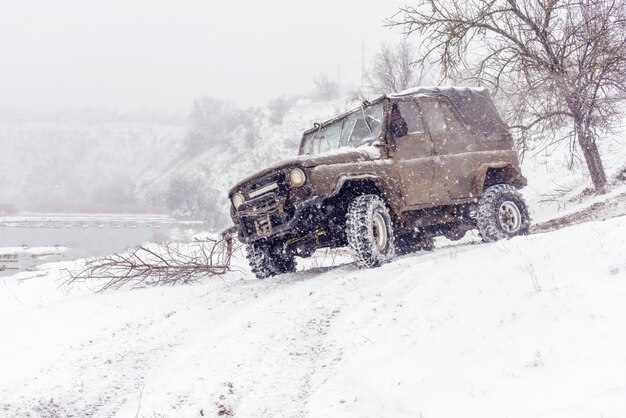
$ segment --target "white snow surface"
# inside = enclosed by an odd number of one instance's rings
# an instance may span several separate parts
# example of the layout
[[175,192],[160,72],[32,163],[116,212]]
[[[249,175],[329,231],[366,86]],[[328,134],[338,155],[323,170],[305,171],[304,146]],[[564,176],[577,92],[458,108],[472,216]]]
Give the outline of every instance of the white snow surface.
[[626,216],[489,244],[452,246],[401,257],[378,269],[358,269],[345,257],[319,256],[300,262],[307,270],[262,281],[253,279],[240,255],[236,260],[237,270],[222,278],[206,278],[196,285],[91,293],[89,284],[60,286],[60,268],[77,266],[78,262],[49,265],[39,271],[0,278],[0,416],[190,417],[199,416],[271,417],[605,417],[626,416]]
[[[61,269],[80,267],[80,261],[44,265],[38,270],[0,278],[0,417],[184,417],[205,416],[266,417],[568,417],[626,417],[626,216],[495,243],[475,245],[469,234],[460,244],[439,239],[436,251],[403,256],[378,269],[360,270],[341,252],[319,252],[315,258],[299,261],[300,272],[262,281],[254,279],[240,253],[236,259],[236,270],[222,278],[207,278],[194,285],[92,293],[95,282],[63,287]],[[201,172],[211,166],[209,180],[223,190],[266,163],[294,155],[302,130],[352,106],[339,100],[331,106],[327,103],[302,103],[290,110],[280,126],[262,126],[265,148],[255,149],[256,158],[241,158],[242,143],[219,154],[198,156],[191,169]],[[555,218],[624,192],[624,186],[614,182],[607,196],[590,198],[582,192],[591,185],[581,161],[568,171],[565,145],[557,149],[533,150],[522,165],[530,184],[524,190],[535,223]],[[622,133],[601,142],[601,151],[611,180],[625,166],[626,138]],[[164,187],[168,176],[161,176],[153,182]]]
[[61,254],[67,251],[67,247],[58,246],[36,247],[31,247],[23,246],[21,247],[0,247],[0,256],[25,255],[30,255],[35,257],[39,256],[43,256],[57,254]]

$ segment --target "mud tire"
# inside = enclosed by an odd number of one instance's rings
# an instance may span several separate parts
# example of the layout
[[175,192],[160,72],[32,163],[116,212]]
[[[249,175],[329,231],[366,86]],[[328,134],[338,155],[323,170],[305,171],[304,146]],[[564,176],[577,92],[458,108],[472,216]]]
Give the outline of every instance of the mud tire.
[[478,203],[476,219],[477,226],[480,236],[484,242],[492,242],[520,235],[528,235],[531,223],[527,206],[523,197],[517,189],[510,185],[504,184],[499,184],[487,188],[483,196]]
[[349,247],[353,258],[359,267],[377,267],[392,260],[395,254],[393,228],[389,210],[383,199],[376,195],[370,194],[356,197],[349,206],[346,216],[346,234]]
[[269,246],[252,243],[247,245],[246,250],[246,256],[252,272],[255,274],[258,279],[263,279],[285,273],[296,271],[296,263],[293,255],[281,255],[272,253]]

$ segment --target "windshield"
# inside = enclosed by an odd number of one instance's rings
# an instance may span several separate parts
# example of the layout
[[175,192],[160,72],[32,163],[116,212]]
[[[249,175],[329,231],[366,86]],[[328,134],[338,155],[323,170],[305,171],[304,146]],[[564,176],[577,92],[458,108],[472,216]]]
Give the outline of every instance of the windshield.
[[302,154],[307,155],[314,155],[340,148],[357,147],[378,137],[382,129],[383,109],[383,103],[364,108],[357,109],[341,119],[334,122],[306,135],[303,139]]

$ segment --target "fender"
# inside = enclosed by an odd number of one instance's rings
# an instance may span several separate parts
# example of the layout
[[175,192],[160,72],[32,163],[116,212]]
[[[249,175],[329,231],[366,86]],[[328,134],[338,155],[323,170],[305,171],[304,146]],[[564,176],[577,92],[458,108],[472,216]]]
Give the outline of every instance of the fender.
[[368,180],[372,182],[381,193],[392,211],[395,213],[400,213],[403,205],[402,197],[399,190],[389,186],[389,182],[384,180],[378,175],[370,173],[363,173],[361,174],[343,174],[337,177],[336,183],[331,193],[328,197],[333,197],[338,195],[346,184],[353,181],[357,181]]
[[527,185],[527,179],[521,174],[520,170],[508,162],[499,162],[495,163],[486,163],[481,165],[476,172],[474,179],[473,190],[473,196],[478,197],[483,195],[484,186],[488,171],[491,169],[498,169],[501,173],[502,177],[499,182],[510,184],[518,188],[523,187]]
[[379,177],[373,174],[346,175],[342,174],[338,178],[336,183],[331,193],[328,197],[332,197],[336,195],[340,192],[344,185],[347,181],[368,179],[371,180],[378,186],[379,181]]

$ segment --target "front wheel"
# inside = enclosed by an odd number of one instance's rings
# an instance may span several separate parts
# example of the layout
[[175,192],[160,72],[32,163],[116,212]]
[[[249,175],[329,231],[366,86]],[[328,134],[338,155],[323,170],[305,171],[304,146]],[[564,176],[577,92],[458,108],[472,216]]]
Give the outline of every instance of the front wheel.
[[293,255],[281,254],[275,254],[270,251],[271,247],[255,243],[250,243],[246,249],[246,256],[252,271],[258,279],[263,279],[284,273],[296,271],[296,263]]
[[360,267],[377,267],[391,260],[395,255],[393,229],[389,209],[383,200],[378,195],[362,195],[354,199],[350,205],[346,217],[346,233],[349,247],[356,264]]
[[483,242],[491,242],[519,235],[527,235],[531,224],[527,206],[522,196],[517,189],[510,185],[504,184],[499,184],[487,188],[483,196],[478,203],[477,214],[477,226]]

